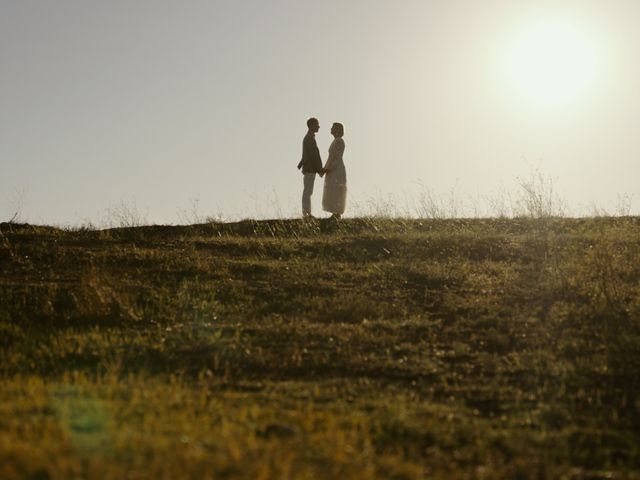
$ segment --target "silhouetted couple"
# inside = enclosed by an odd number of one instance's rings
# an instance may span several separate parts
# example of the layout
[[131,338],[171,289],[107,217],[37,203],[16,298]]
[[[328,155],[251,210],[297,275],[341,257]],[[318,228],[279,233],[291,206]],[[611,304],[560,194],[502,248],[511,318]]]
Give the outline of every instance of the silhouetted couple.
[[344,128],[341,123],[333,123],[331,130],[334,139],[329,148],[327,161],[323,167],[315,136],[320,127],[318,119],[311,117],[307,122],[308,131],[303,140],[302,158],[297,167],[302,170],[303,177],[302,212],[304,218],[313,218],[311,214],[311,196],[313,191],[316,175],[325,176],[322,203],[323,210],[332,213],[332,218],[339,219],[344,212],[346,204],[347,183],[345,166],[343,160],[345,145],[343,138]]

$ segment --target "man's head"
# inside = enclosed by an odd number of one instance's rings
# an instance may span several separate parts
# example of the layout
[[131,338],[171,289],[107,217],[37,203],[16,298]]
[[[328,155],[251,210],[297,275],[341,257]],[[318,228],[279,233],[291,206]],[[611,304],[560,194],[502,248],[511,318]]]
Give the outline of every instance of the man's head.
[[319,129],[319,122],[317,118],[313,117],[312,117],[307,120],[307,126],[310,132],[316,133]]

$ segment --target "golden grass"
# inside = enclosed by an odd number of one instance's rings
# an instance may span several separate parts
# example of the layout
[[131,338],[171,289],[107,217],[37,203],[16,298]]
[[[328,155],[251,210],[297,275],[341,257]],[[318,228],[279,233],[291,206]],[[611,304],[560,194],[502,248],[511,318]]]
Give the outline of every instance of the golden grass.
[[0,478],[356,478],[636,478],[640,466],[639,415],[640,323],[640,222],[636,219],[430,220],[357,219],[334,222],[274,221],[70,232],[44,227],[1,225],[0,267]]

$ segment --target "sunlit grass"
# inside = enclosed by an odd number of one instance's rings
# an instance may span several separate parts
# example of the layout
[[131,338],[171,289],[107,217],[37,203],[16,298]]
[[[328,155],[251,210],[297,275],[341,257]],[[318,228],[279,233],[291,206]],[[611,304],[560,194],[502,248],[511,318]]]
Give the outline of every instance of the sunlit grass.
[[638,379],[640,364],[640,223],[637,218],[566,219],[543,215],[511,219],[419,219],[372,217],[337,222],[286,220],[74,231],[3,223],[0,252],[0,478],[492,478],[630,475],[640,467]]

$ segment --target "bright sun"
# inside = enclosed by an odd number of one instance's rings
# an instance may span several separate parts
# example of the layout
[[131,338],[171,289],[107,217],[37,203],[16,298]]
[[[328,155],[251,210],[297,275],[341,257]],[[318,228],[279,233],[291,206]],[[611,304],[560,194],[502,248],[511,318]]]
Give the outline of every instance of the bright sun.
[[555,106],[572,102],[585,95],[593,84],[597,73],[597,56],[595,48],[587,36],[569,23],[547,21],[536,24],[525,30],[516,38],[509,53],[508,67],[511,83],[521,95],[542,106]]

